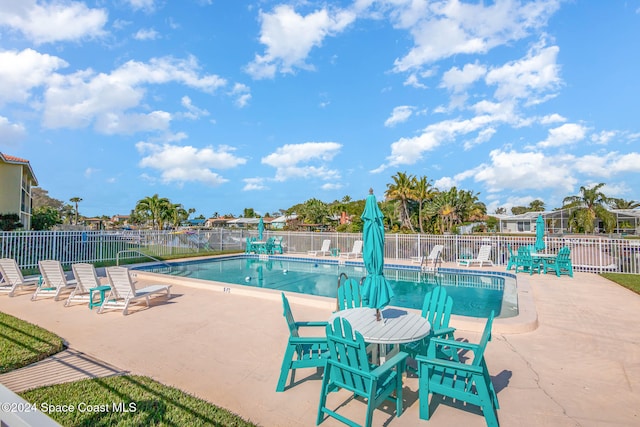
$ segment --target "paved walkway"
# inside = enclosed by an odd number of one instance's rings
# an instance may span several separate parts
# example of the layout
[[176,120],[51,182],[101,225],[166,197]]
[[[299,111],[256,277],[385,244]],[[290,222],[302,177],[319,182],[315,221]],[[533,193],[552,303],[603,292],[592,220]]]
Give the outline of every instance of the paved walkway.
[[[146,375],[227,408],[262,426],[315,426],[320,384],[314,370],[301,370],[296,377],[297,383],[282,393],[274,392],[288,334],[283,318],[279,293],[265,292],[259,297],[198,287],[177,284],[173,286],[174,297],[168,302],[159,301],[150,308],[142,307],[125,316],[115,311],[99,315],[80,305],[65,308],[62,301],[40,300],[32,303],[26,293],[12,298],[0,296],[0,310],[44,327],[63,337],[73,349],[135,374]],[[636,325],[640,308],[640,296],[595,275],[578,272],[573,279],[548,275],[518,276],[530,282],[538,320],[538,328],[526,333],[495,333],[486,355],[500,403],[499,418],[502,426],[640,426],[640,332]],[[458,408],[452,403],[439,404],[430,422],[418,420],[417,379],[409,376],[405,381],[405,413],[399,418],[393,417],[393,407],[376,410],[373,424],[399,427],[464,425],[485,426],[484,419],[476,410]],[[296,320],[326,320],[331,313],[330,305],[308,304],[291,296],[290,300]],[[352,401],[341,409],[362,422],[365,408],[362,402]],[[480,333],[466,330],[453,319],[452,324],[460,328],[456,338],[477,342]],[[331,399],[336,406],[349,397],[344,393],[334,393]],[[327,420],[321,426],[342,425],[332,420]]]
[[112,366],[96,358],[70,348],[43,360],[22,368],[0,375],[0,382],[15,393],[20,392],[38,387],[86,379],[126,374],[127,372]]

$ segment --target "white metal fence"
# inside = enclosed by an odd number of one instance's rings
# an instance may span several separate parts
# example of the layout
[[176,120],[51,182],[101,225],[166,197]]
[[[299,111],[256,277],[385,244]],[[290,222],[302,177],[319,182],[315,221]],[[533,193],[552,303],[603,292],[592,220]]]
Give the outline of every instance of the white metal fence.
[[[56,259],[67,265],[78,262],[112,261],[145,257],[156,257],[184,255],[188,256],[209,251],[232,250],[244,250],[246,238],[256,236],[257,230],[221,229],[185,231],[61,231],[39,232],[0,232],[0,257],[16,259],[22,268],[36,268],[40,259]],[[498,265],[506,265],[509,255],[508,246],[515,252],[520,245],[532,245],[536,242],[533,236],[505,236],[497,235],[479,236],[457,235],[385,234],[385,256],[388,262],[394,259],[407,259],[428,254],[435,244],[444,245],[443,257],[444,261],[454,262],[459,258],[476,256],[481,245],[491,244],[491,260]],[[602,272],[640,273],[640,240],[614,239],[595,237],[545,237],[546,252],[556,253],[562,246],[569,246],[575,271]],[[362,238],[361,234],[266,231],[264,238],[282,235],[285,252],[300,253],[320,249],[323,240],[331,239],[331,248],[336,248],[343,252],[350,252],[355,241]]]

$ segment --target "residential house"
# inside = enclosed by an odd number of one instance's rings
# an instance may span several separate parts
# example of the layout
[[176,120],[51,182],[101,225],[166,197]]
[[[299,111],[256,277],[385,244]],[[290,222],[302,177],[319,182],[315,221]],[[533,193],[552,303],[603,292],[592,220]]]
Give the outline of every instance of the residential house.
[[0,152],[0,213],[9,214],[18,214],[25,230],[31,230],[32,200],[32,187],[37,186],[38,182],[28,160],[5,154]]

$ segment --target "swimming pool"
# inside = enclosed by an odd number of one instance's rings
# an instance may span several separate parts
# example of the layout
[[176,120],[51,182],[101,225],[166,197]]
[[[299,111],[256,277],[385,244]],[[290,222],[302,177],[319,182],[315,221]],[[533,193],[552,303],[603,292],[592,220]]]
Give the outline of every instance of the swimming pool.
[[[337,278],[343,272],[349,277],[360,278],[367,274],[362,262],[339,262],[335,260],[318,260],[302,258],[271,256],[267,259],[252,255],[246,255],[142,266],[136,269],[150,272],[241,285],[336,298],[337,292]],[[454,302],[452,314],[471,317],[486,318],[493,309],[497,317],[504,318],[517,316],[518,312],[515,278],[508,274],[497,272],[472,273],[460,270],[440,268],[437,272],[422,272],[419,267],[394,265],[385,267],[384,273],[393,288],[395,295],[390,305],[421,310],[425,293],[439,285],[444,286]]]

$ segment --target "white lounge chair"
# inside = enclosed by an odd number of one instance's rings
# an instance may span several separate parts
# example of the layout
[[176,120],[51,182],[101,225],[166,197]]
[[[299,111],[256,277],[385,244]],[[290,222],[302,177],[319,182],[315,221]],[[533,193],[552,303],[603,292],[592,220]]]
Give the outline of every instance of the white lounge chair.
[[357,258],[361,256],[362,256],[362,251],[363,241],[361,240],[356,240],[351,251],[352,252],[346,252],[342,253],[338,256],[348,258]]
[[38,262],[39,268],[42,278],[42,282],[37,288],[31,298],[33,302],[40,296],[52,296],[56,302],[57,301],[62,291],[71,290],[76,286],[76,279],[68,280],[60,262],[56,260],[43,260]]
[[39,277],[29,278],[25,279],[17,263],[14,259],[4,258],[0,260],[0,292],[7,293],[10,297],[14,296],[15,292],[18,288],[38,286],[39,281]]
[[111,289],[108,295],[104,300],[97,313],[102,313],[106,308],[123,309],[123,315],[128,314],[128,308],[131,303],[135,303],[143,299],[145,300],[148,308],[150,302],[150,298],[154,296],[161,296],[165,295],[168,301],[171,295],[170,290],[171,285],[151,285],[137,290],[129,272],[126,267],[106,267],[106,273]]
[[307,252],[309,253],[307,254],[316,256],[323,255],[330,255],[330,248],[331,240],[329,239],[325,239],[327,240],[323,240],[322,245],[320,250],[313,250]]
[[437,267],[437,264],[442,262],[441,254],[444,248],[444,245],[435,245],[427,256],[419,257],[411,257],[411,261],[419,263],[427,267]]
[[74,302],[88,303],[92,301],[91,296],[90,289],[101,286],[100,280],[98,278],[94,265],[87,263],[77,263],[72,265],[72,270],[77,283],[64,305],[67,306]]
[[491,245],[481,245],[477,258],[467,259],[461,259],[463,258],[457,260],[458,265],[465,265],[468,267],[474,264],[478,264],[481,268],[486,262],[489,266],[493,266],[493,262],[489,259],[491,251]]

